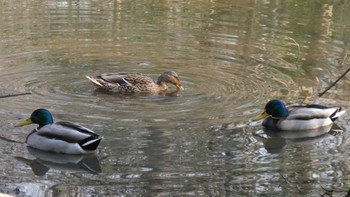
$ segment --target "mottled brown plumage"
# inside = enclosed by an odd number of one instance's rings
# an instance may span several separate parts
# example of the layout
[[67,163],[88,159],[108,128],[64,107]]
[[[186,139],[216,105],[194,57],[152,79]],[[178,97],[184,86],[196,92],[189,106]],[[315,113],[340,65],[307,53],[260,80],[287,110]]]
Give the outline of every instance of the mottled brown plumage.
[[140,94],[144,93],[157,94],[165,92],[168,88],[168,84],[173,84],[177,89],[178,92],[181,87],[182,89],[181,83],[178,76],[176,72],[172,71],[168,71],[160,75],[156,83],[153,79],[140,73],[115,73],[103,74],[92,77],[86,76],[89,80],[99,87],[110,92],[124,94]]

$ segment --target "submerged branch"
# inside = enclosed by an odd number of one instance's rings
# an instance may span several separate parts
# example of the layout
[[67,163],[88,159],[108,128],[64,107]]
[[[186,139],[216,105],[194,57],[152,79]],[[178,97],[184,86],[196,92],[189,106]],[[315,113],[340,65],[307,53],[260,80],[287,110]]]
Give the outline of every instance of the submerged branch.
[[[341,80],[339,79],[342,79],[350,70],[350,66],[338,79],[329,86],[322,92],[318,94],[320,95],[317,96],[321,97],[331,88],[336,85],[337,82]],[[347,57],[347,55],[346,55],[343,60],[343,64],[344,63]]]
[[25,93],[11,94],[4,95],[0,95],[0,98],[14,97],[19,96],[32,94],[29,92],[25,92]]

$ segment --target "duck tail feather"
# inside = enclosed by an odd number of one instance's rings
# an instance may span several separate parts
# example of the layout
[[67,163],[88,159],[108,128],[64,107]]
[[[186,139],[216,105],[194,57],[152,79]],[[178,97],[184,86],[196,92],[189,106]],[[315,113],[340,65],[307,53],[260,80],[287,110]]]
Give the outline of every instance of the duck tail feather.
[[98,81],[94,78],[89,76],[84,76],[91,81],[93,83],[98,86],[103,87],[103,85]]
[[89,137],[85,139],[80,142],[79,141],[79,145],[83,148],[81,149],[88,151],[92,151],[96,150],[99,144],[102,139],[103,138],[97,138],[93,136]]
[[334,121],[339,117],[345,113],[345,110],[341,110],[341,108],[340,108],[334,112],[330,117],[332,121]]

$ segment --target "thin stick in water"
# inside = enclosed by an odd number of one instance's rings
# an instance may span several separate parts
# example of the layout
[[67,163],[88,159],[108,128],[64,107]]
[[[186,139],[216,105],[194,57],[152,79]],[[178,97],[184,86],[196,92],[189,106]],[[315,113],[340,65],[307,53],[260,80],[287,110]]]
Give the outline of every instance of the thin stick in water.
[[[336,85],[337,82],[341,80],[339,79],[342,79],[350,70],[350,66],[338,79],[329,86],[322,92],[317,96],[321,97],[331,88]],[[347,55],[346,55],[343,62],[345,62],[345,60],[347,57]]]
[[4,95],[0,95],[0,98],[14,97],[19,96],[32,94],[29,92],[25,92],[25,93],[11,94]]

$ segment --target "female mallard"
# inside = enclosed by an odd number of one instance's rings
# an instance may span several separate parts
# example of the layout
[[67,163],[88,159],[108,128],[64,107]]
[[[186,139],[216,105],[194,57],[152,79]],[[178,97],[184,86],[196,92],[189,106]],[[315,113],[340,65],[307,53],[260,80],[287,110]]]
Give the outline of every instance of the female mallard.
[[85,76],[96,85],[101,88],[111,92],[123,94],[130,94],[147,93],[156,94],[164,92],[168,89],[168,84],[173,84],[177,89],[178,92],[181,87],[182,89],[181,83],[178,76],[176,72],[172,71],[168,71],[160,75],[156,83],[153,79],[142,74],[138,73],[116,73],[104,74],[93,77]]
[[341,107],[328,107],[316,104],[301,106],[294,106],[287,108],[284,103],[280,100],[271,100],[266,104],[264,112],[255,119],[258,120],[265,118],[262,124],[265,129],[275,131],[292,131],[309,130],[313,130],[331,125],[338,117],[342,115],[346,111],[341,111]]
[[39,125],[39,127],[35,129],[27,136],[26,141],[27,145],[34,148],[46,151],[69,154],[82,154],[91,153],[96,150],[102,138],[91,130],[81,126],[75,124],[70,122],[59,122],[53,123],[53,119],[51,114],[48,110],[44,109],[37,109],[31,114],[30,118],[27,119],[18,124],[17,126],[21,126],[28,125],[34,123]]

